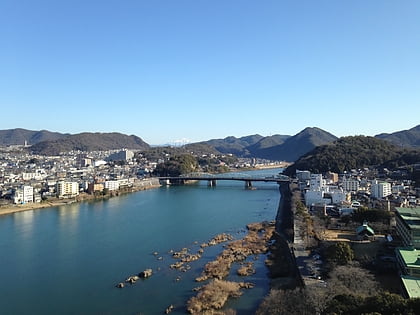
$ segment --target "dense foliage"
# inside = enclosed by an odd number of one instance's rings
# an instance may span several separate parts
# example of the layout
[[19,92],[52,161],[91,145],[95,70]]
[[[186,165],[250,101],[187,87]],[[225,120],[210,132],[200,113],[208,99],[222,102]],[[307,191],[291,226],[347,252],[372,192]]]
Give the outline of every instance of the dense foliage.
[[328,304],[324,314],[345,314],[352,315],[365,314],[398,315],[413,315],[420,314],[420,299],[405,299],[399,295],[386,292],[383,292],[378,294],[364,298],[353,294],[351,295],[347,295],[343,294],[335,296]]
[[371,222],[377,222],[388,223],[391,218],[391,212],[379,209],[369,209],[366,207],[360,207],[354,211],[351,216],[353,221],[360,223],[363,223],[364,221]]
[[348,243],[344,242],[337,242],[327,248],[326,255],[327,260],[328,260],[338,265],[345,265],[352,261],[354,258],[354,253]]
[[195,172],[199,170],[199,166],[196,158],[189,154],[184,154],[172,157],[167,161],[163,163],[158,164],[154,172],[157,176],[167,176],[176,177],[181,175],[190,173]]
[[406,151],[395,146],[389,142],[372,137],[361,136],[343,137],[332,143],[318,147],[304,155],[284,171],[288,175],[293,175],[297,169],[304,170],[309,170],[315,173],[321,173],[329,171],[340,173],[353,169],[357,169],[374,166],[385,166],[390,163],[400,166],[415,161],[419,161],[420,151]]

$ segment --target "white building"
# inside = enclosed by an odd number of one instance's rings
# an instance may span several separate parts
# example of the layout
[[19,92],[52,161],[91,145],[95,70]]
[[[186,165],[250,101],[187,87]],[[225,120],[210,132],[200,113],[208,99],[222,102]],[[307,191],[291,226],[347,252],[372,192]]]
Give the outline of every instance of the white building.
[[310,179],[310,190],[315,191],[320,190],[327,189],[326,182],[326,181],[327,180],[323,179],[322,174],[311,174]]
[[392,194],[392,190],[391,185],[390,183],[383,182],[379,183],[378,181],[374,181],[371,186],[371,196],[375,198],[380,199],[384,198]]
[[56,192],[57,190],[57,196],[61,198],[69,197],[73,197],[78,195],[79,193],[79,184],[76,182],[59,181],[58,183],[57,181],[57,187]]
[[15,204],[24,203],[30,203],[34,201],[34,194],[33,187],[31,186],[24,185],[14,190],[13,199],[13,200]]
[[321,190],[315,191],[310,190],[305,192],[305,202],[306,206],[309,206],[315,204],[331,204],[332,202],[332,200],[330,196],[326,194],[325,193],[325,192]]
[[347,179],[343,180],[342,185],[344,191],[352,192],[356,192],[359,190],[360,184],[358,180],[354,180]]
[[330,191],[331,199],[333,204],[340,204],[344,202],[349,200],[349,195],[348,193],[341,190],[335,190],[331,192]]
[[126,161],[130,160],[134,157],[134,153],[132,151],[128,150],[121,150],[121,151],[111,154],[107,159],[107,160],[112,161]]
[[119,189],[119,186],[120,184],[118,180],[111,180],[109,181],[105,181],[104,185],[105,189],[108,189],[110,191],[114,191]]

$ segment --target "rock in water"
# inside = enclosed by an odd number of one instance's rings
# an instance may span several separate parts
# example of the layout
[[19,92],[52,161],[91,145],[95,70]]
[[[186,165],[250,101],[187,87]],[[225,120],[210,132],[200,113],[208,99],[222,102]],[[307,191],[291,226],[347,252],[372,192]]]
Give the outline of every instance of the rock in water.
[[139,273],[139,277],[143,278],[147,278],[151,276],[152,274],[152,269],[147,269]]

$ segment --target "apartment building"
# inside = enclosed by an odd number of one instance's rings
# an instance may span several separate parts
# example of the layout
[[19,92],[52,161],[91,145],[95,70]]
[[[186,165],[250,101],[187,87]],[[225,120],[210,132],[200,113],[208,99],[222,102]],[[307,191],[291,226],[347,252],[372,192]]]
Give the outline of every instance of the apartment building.
[[416,249],[420,249],[420,206],[415,208],[396,208],[396,230],[397,234],[401,237],[404,246],[412,246]]
[[371,186],[371,197],[379,199],[382,199],[392,194],[392,191],[391,184],[386,182],[382,182],[374,181]]
[[60,198],[67,198],[77,196],[79,193],[79,184],[76,182],[63,181],[59,181],[58,183],[57,181],[57,187],[56,192],[57,190],[57,196]]

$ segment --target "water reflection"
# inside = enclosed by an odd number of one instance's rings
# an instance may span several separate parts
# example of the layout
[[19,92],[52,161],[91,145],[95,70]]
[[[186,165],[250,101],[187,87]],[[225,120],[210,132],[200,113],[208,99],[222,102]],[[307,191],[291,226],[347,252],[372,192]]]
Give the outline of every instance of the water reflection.
[[31,237],[32,237],[33,232],[34,220],[34,210],[27,210],[29,211],[25,211],[18,213],[14,213],[13,216],[13,220],[15,228],[19,233],[17,233],[21,235],[22,239],[27,239]]

